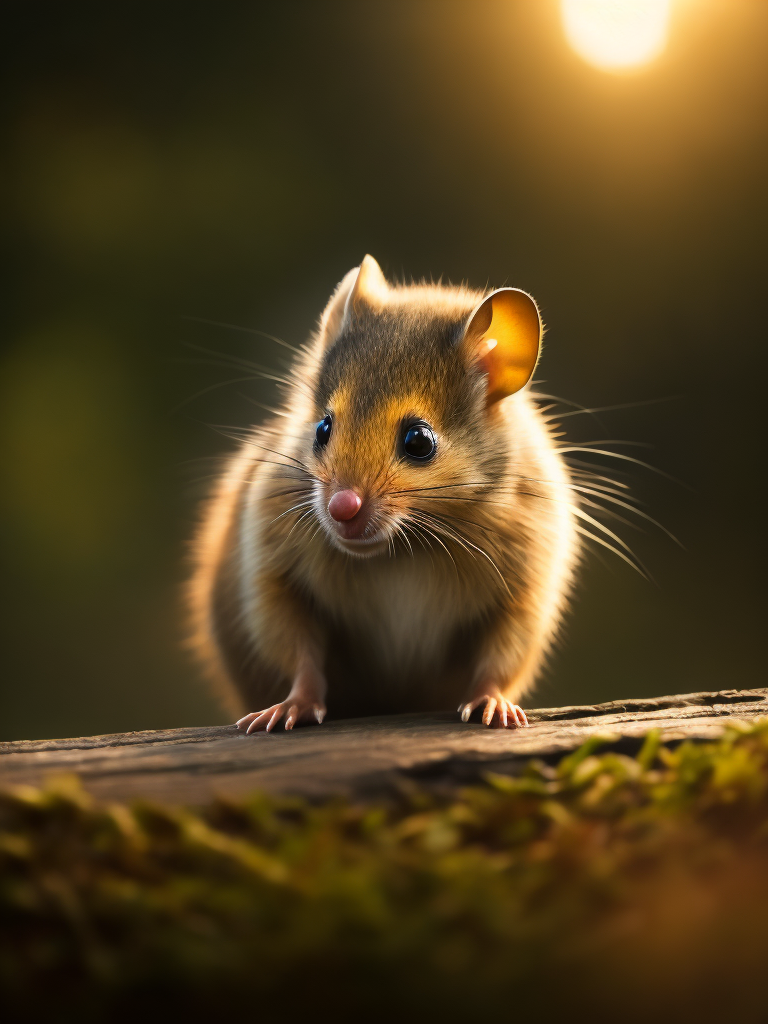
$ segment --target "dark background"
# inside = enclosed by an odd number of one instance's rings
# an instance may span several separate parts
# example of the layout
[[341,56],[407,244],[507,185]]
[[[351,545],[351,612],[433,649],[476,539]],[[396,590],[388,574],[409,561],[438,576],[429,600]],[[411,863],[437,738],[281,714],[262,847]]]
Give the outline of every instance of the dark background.
[[688,484],[686,488],[636,467],[631,474],[634,491],[686,547],[682,552],[660,532],[623,532],[657,579],[651,585],[612,556],[588,562],[560,652],[529,704],[546,705],[762,684],[764,608],[763,420],[768,94],[768,5],[760,0],[677,0],[667,52],[643,70],[621,76],[596,70],[574,54],[563,37],[557,4],[548,0],[423,0],[281,3],[7,4],[4,18],[2,208],[5,259],[0,399],[0,526],[3,640],[0,733],[3,738],[41,737],[224,721],[182,648],[181,587],[187,543],[213,462],[232,445],[213,425],[243,425],[260,413],[247,399],[273,400],[270,384],[249,380],[197,393],[239,375],[199,361],[192,344],[280,366],[280,349],[265,340],[183,319],[197,316],[270,332],[293,343],[304,341],[335,282],[370,251],[390,276],[519,285],[538,297],[548,328],[542,387],[579,403],[602,406],[672,397],[663,403],[565,420],[574,437],[647,440],[653,451],[627,449]]

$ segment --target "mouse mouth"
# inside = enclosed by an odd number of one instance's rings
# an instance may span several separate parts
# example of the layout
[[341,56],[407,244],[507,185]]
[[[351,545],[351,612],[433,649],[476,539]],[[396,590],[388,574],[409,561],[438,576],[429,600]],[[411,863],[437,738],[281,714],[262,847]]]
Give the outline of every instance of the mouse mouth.
[[342,551],[360,557],[372,557],[388,547],[388,538],[384,530],[377,530],[371,537],[347,538],[340,536],[336,530],[332,529],[329,532],[333,544]]

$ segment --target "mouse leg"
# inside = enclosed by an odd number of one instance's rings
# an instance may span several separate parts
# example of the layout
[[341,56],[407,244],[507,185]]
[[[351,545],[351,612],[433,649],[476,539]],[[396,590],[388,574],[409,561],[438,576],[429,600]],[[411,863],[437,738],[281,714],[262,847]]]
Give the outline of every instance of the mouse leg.
[[307,660],[298,670],[289,694],[285,700],[261,711],[248,714],[236,722],[237,728],[248,733],[262,730],[269,732],[283,719],[285,731],[289,731],[298,723],[304,721],[314,722],[321,724],[326,714],[325,699],[327,687],[324,676],[311,661]]
[[481,645],[472,684],[465,700],[458,709],[463,722],[468,722],[475,709],[482,708],[482,721],[484,725],[505,728],[527,727],[529,722],[522,708],[514,701],[530,688],[547,647],[549,630],[532,603],[520,600],[515,604],[510,604],[490,626]]
[[[325,701],[327,686],[323,669],[325,641],[321,627],[296,596],[287,589],[282,579],[264,571],[253,579],[250,605],[251,617],[245,620],[244,627],[250,634],[251,646],[280,679],[287,681],[292,680],[290,691],[284,700],[246,715],[236,723],[239,729],[248,733],[262,730],[270,733],[281,721],[288,732],[299,722],[322,723],[326,713]],[[250,706],[265,699],[269,689],[259,685],[259,671],[257,666],[252,686],[247,679],[241,691]],[[268,660],[263,652],[269,652]]]

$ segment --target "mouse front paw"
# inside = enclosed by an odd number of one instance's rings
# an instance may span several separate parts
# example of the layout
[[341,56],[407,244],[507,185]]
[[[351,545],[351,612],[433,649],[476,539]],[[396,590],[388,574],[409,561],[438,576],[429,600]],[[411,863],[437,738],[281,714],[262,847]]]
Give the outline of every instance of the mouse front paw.
[[505,698],[497,688],[494,687],[459,706],[458,710],[461,716],[462,722],[468,722],[473,712],[484,705],[481,721],[486,726],[501,728],[510,728],[527,727],[529,723],[522,708]]
[[315,722],[321,725],[326,714],[326,708],[324,704],[317,702],[309,702],[293,697],[289,697],[284,701],[259,712],[251,713],[238,720],[236,724],[238,729],[249,734],[256,731],[262,731],[271,732],[276,725],[283,721],[285,731],[290,731],[299,722]]

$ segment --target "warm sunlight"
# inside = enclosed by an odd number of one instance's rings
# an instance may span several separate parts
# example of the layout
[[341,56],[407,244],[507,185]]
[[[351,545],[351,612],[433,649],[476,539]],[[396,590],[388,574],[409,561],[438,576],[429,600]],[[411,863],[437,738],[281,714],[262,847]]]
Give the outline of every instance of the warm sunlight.
[[561,0],[561,12],[566,37],[576,53],[595,67],[609,71],[620,71],[645,65],[660,54],[666,45],[670,10],[670,0]]

